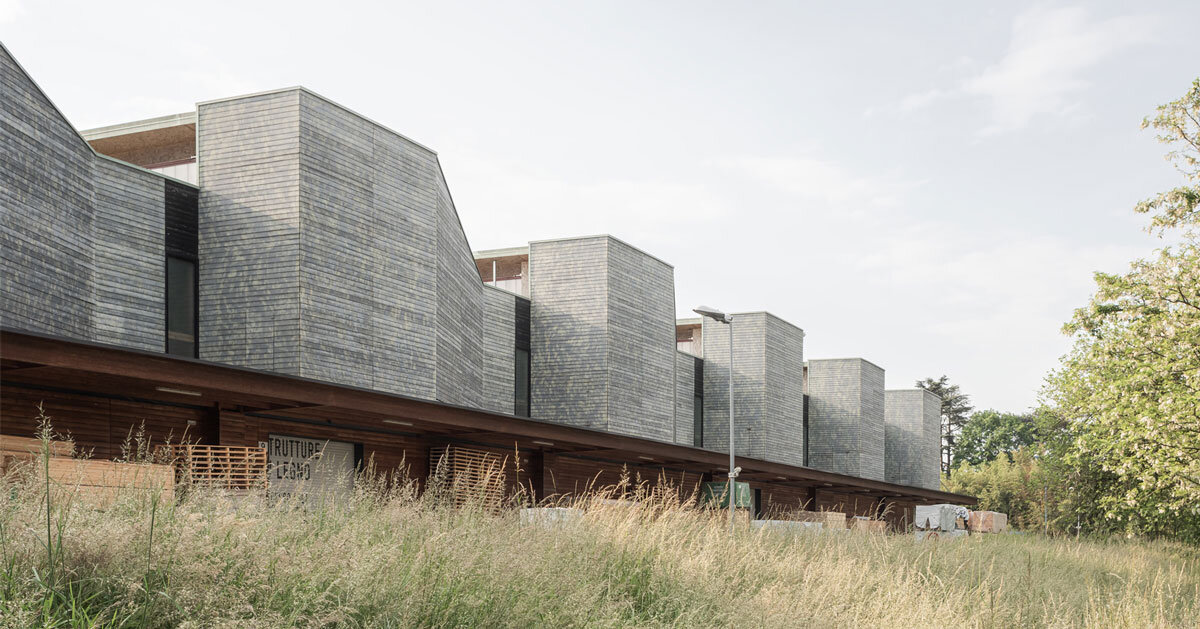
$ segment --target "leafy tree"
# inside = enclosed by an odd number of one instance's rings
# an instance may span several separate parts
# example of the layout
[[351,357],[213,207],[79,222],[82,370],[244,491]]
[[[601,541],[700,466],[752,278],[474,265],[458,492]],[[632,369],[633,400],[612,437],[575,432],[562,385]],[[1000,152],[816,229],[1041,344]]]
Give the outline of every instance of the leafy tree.
[[1060,457],[1053,448],[1045,449],[1045,443],[1032,447],[1022,447],[1004,456],[976,465],[964,463],[956,466],[953,476],[943,480],[943,490],[975,496],[979,499],[979,509],[1003,512],[1008,515],[1009,525],[1018,529],[1056,534],[1080,534],[1092,536],[1106,536],[1120,531],[1096,506],[1098,500],[1113,489],[1112,479],[1093,467],[1075,465]]
[[1139,204],[1135,211],[1151,214],[1150,232],[1177,235],[1179,243],[1159,249],[1153,258],[1135,261],[1126,275],[1095,274],[1097,289],[1089,304],[1077,310],[1063,330],[1074,337],[1074,347],[1047,381],[1046,398],[1068,422],[1074,440],[1064,452],[1064,460],[1079,471],[1094,465],[1091,476],[1104,479],[1106,490],[1096,505],[1118,529],[1136,533],[1167,534],[1200,541],[1200,234],[1200,82],[1198,78],[1184,97],[1159,108],[1157,116],[1145,120],[1143,126],[1156,129],[1158,139],[1172,147],[1167,155],[1184,177],[1183,185]]
[[973,413],[962,429],[958,437],[956,447],[953,453],[953,462],[956,467],[963,463],[977,465],[994,460],[1003,454],[1008,454],[1008,460],[1012,460],[1012,453],[1023,447],[1028,447],[1038,442],[1038,430],[1033,415],[1005,413],[990,409]]
[[942,468],[945,475],[949,476],[951,472],[952,453],[956,445],[957,435],[968,420],[973,407],[970,403],[968,395],[962,393],[958,385],[949,384],[948,376],[942,375],[939,379],[928,378],[916,382],[917,387],[931,391],[941,398],[942,438]]

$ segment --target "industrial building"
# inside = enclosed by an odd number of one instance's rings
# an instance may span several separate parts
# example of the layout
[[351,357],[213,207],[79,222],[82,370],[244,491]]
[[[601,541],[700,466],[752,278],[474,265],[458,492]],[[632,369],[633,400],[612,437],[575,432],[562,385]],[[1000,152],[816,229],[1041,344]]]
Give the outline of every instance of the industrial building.
[[909,522],[914,504],[975,502],[973,498],[939,491],[940,438],[936,395],[918,391],[884,391],[884,369],[862,359],[806,360],[803,329],[767,312],[735,313],[732,327],[709,319],[677,319],[672,265],[609,235],[543,240],[504,250],[473,252],[434,151],[302,87],[198,103],[195,111],[77,132],[10,54],[0,46],[0,368],[0,433],[29,436],[41,402],[58,427],[100,458],[113,456],[131,426],[143,422],[154,438],[185,435],[201,444],[266,447],[275,464],[315,443],[353,454],[349,467],[367,460],[423,478],[448,447],[520,457],[520,471],[507,482],[532,487],[537,498],[574,494],[627,473],[686,486],[727,477],[729,378],[733,379],[738,466],[753,489],[755,512],[824,508]]

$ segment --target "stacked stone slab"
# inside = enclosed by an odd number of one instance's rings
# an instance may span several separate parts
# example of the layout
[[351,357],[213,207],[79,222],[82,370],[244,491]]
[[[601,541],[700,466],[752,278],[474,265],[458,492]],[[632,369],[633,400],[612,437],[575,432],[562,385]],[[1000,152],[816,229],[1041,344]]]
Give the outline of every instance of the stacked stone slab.
[[885,431],[885,480],[892,483],[935,490],[940,489],[941,457],[941,399],[934,393],[921,389],[891,390],[886,392]]
[[885,420],[884,369],[860,358],[808,360],[807,390],[809,397],[809,465],[817,469],[882,481],[885,475]]
[[[804,448],[803,423],[803,349],[804,331],[767,312],[733,314],[734,365],[735,454],[795,465],[802,465]],[[702,338],[704,358],[704,448],[728,452],[728,384],[730,361],[728,346],[730,325],[705,318],[702,324]]]
[[532,412],[534,418],[668,442],[675,438],[675,368],[673,267],[623,242],[607,235],[530,243],[529,260],[531,302]]
[[0,148],[0,277],[3,283],[0,304],[0,326],[151,351],[165,351],[165,299],[164,254],[165,177],[95,153],[1,44],[0,49]]
[[434,152],[302,88],[199,104],[197,130],[200,173],[201,358],[468,406],[483,406],[483,288]]

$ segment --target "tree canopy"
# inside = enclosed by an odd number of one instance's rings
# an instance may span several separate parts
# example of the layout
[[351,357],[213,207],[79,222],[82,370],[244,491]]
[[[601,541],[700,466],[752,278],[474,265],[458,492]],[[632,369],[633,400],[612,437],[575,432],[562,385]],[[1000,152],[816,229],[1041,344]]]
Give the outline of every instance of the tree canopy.
[[995,460],[1002,455],[1007,455],[1008,460],[1012,461],[1012,453],[1022,448],[1031,446],[1039,441],[1039,431],[1032,415],[1007,413],[989,409],[973,413],[962,429],[953,452],[953,463],[956,468],[962,464],[978,465]]
[[949,376],[943,375],[937,379],[929,378],[915,382],[918,388],[929,390],[941,398],[942,438],[942,469],[944,474],[949,475],[951,470],[952,453],[956,445],[958,433],[967,422],[973,409],[968,395],[962,393],[958,385],[949,383]]
[[1148,230],[1161,236],[1171,235],[1178,243],[1161,248],[1150,259],[1136,260],[1125,275],[1095,273],[1097,288],[1089,303],[1076,311],[1063,330],[1074,338],[1073,348],[1047,380],[1044,398],[1066,423],[1072,436],[1063,454],[1075,470],[1090,470],[1108,484],[1097,505],[1115,528],[1133,532],[1173,534],[1200,540],[1200,235],[1200,82],[1198,78],[1185,96],[1159,108],[1156,116],[1144,121],[1169,148],[1167,157],[1184,177],[1182,185],[1138,204],[1135,211],[1151,215]]

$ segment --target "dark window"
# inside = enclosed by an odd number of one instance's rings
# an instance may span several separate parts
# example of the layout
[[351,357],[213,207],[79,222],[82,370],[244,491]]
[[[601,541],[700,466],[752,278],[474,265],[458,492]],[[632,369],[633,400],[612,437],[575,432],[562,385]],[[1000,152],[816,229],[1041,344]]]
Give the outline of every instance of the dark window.
[[703,369],[704,363],[701,358],[697,357],[694,360],[693,383],[693,391],[694,395],[693,404],[693,414],[694,430],[693,445],[696,447],[703,447],[704,412],[703,405],[704,390],[703,386],[704,374]]
[[517,348],[515,352],[514,377],[514,415],[528,417],[530,413],[530,354],[528,350]]
[[802,460],[802,465],[809,466],[809,395],[803,395],[802,399],[803,403],[802,424],[803,455]]
[[197,334],[197,310],[196,289],[197,285],[196,266],[194,262],[174,257],[167,257],[167,353],[174,355],[193,357],[197,356],[196,338]]

